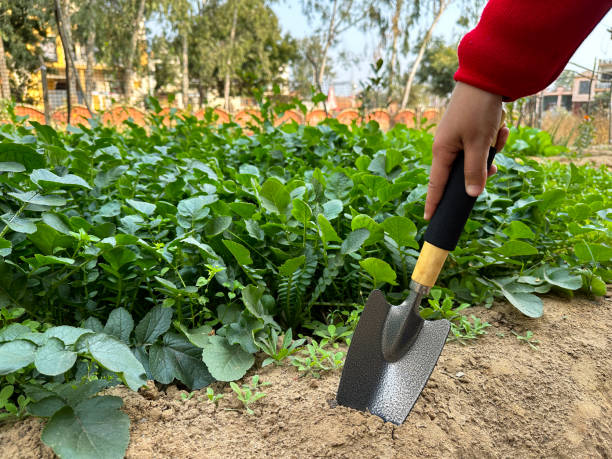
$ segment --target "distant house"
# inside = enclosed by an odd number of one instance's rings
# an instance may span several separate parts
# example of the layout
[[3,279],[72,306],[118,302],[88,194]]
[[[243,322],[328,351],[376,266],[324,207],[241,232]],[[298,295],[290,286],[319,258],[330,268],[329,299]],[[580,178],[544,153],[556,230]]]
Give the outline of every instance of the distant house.
[[612,60],[600,61],[597,75],[593,78],[592,72],[586,71],[575,76],[570,87],[552,87],[548,88],[541,93],[542,97],[543,111],[559,108],[563,108],[568,111],[575,113],[583,111],[589,101],[594,101],[596,95],[603,92],[607,92],[610,87],[610,78],[606,78],[605,75],[609,74],[612,79]]

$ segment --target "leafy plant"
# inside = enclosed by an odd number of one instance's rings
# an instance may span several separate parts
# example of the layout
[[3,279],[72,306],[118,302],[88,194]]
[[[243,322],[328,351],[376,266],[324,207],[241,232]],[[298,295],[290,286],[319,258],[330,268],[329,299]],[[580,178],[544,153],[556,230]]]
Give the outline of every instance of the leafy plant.
[[249,385],[238,386],[238,384],[234,382],[230,382],[230,386],[235,393],[239,401],[242,402],[247,414],[253,415],[254,411],[249,406],[267,395],[263,392],[258,391],[259,388],[270,384],[269,382],[259,383],[259,375],[254,375]]
[[527,330],[524,336],[519,335],[517,332],[513,331],[512,332],[517,338],[518,340],[528,344],[532,349],[537,350],[538,350],[538,348],[535,344],[539,344],[539,340],[535,339],[534,338],[533,332],[529,330]]
[[454,307],[453,297],[447,294],[442,302],[440,303],[442,293],[442,289],[432,289],[430,294],[431,298],[428,301],[429,307],[421,308],[420,314],[423,319],[432,320],[446,319],[450,321],[461,318],[458,312],[471,306],[467,303],[461,303],[458,307]]
[[209,401],[210,402],[211,402],[216,406],[217,406],[219,402],[223,397],[225,395],[221,394],[223,393],[215,394],[214,390],[210,387],[207,387],[206,392],[207,397]]
[[451,331],[453,335],[450,339],[451,341],[456,340],[465,345],[466,341],[478,339],[478,337],[488,333],[484,330],[491,325],[487,322],[484,322],[471,313],[471,321],[464,316],[460,316],[457,322],[451,322]]
[[316,340],[312,339],[310,343],[306,345],[299,355],[293,356],[291,363],[300,371],[307,375],[309,374],[318,379],[321,372],[334,370],[342,367],[344,363],[344,353],[340,351],[335,352],[324,349]]
[[273,327],[268,335],[260,337],[256,342],[257,347],[269,356],[262,363],[262,367],[266,366],[272,363],[279,365],[287,358],[297,352],[299,347],[303,345],[306,339],[293,340],[292,331],[290,328],[284,335],[279,348],[279,334]]
[[318,321],[315,321],[305,326],[313,331],[313,335],[317,336],[321,338],[320,345],[323,347],[329,344],[334,345],[336,348],[339,341],[345,341],[349,345],[354,330],[349,326],[340,323],[338,324],[332,324],[326,325]]

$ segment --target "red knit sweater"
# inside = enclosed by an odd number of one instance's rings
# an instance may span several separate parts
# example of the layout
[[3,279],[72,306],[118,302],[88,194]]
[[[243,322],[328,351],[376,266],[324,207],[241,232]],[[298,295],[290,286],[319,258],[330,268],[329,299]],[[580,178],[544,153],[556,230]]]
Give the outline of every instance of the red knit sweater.
[[476,28],[464,36],[458,48],[459,64],[455,79],[504,97],[504,101],[511,101],[537,92],[545,88],[557,78],[577,48],[612,6],[612,0],[490,0],[486,6]]

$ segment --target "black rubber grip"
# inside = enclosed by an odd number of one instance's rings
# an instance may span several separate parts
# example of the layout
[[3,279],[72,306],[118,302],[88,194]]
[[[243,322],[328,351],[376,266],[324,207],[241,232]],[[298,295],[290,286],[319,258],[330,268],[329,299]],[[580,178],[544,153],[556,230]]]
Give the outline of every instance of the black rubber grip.
[[[464,168],[464,152],[460,151],[452,167],[443,195],[424,235],[424,240],[439,248],[451,251],[455,249],[466,222],[477,198],[469,196],[465,191]],[[494,147],[490,147],[487,163],[487,171],[492,164],[496,151]]]

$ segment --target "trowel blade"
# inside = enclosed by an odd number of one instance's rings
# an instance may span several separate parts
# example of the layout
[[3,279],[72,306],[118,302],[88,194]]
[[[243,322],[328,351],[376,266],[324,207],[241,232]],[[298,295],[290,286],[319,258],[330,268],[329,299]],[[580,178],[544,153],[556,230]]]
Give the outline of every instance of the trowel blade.
[[352,339],[347,355],[337,394],[338,404],[362,411],[367,411],[397,425],[402,424],[410,412],[426,384],[435,366],[446,341],[450,327],[448,320],[425,321],[415,341],[402,358],[392,363],[386,361],[382,352],[382,332],[389,309],[395,306],[388,303],[380,290],[374,290],[369,297]]

